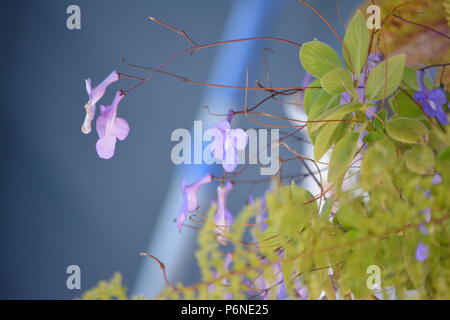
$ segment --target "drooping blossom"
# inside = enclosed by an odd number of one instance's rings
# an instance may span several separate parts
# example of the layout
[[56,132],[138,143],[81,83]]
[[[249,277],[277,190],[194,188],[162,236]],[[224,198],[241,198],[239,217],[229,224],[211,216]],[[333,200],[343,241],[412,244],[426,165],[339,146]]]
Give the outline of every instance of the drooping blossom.
[[181,232],[183,223],[187,218],[189,213],[196,211],[199,205],[198,204],[197,193],[200,187],[211,182],[212,180],[212,174],[207,174],[199,180],[191,185],[187,185],[185,179],[182,180],[182,186],[181,186],[183,194],[183,202],[177,220],[177,225],[180,233]]
[[96,104],[103,96],[108,86],[114,82],[119,80],[119,74],[117,71],[113,71],[109,76],[104,79],[101,83],[94,88],[92,88],[91,78],[85,79],[86,88],[89,98],[88,102],[85,105],[86,115],[84,121],[82,125],[81,130],[84,134],[89,134],[91,131],[91,123],[95,116]]
[[418,82],[419,86],[419,91],[414,92],[413,98],[415,101],[420,103],[424,112],[429,116],[437,119],[439,123],[444,124],[448,124],[449,122],[448,118],[442,107],[447,101],[447,98],[445,93],[442,89],[438,88],[430,90],[425,86],[424,79],[424,70],[418,70],[417,73]]
[[233,187],[233,185],[231,182],[227,182],[224,186],[220,185],[217,189],[218,198],[217,211],[215,218],[215,229],[216,237],[217,241],[223,245],[227,245],[227,239],[224,234],[231,224],[232,224],[233,218],[230,212],[226,208],[226,202],[228,194]]
[[[259,214],[256,216],[255,221],[256,224],[259,225],[258,227],[262,233],[263,232],[268,228],[266,221],[267,219],[267,205],[265,196],[261,197],[261,202],[259,208]],[[250,195],[248,201],[249,205],[254,205],[255,203],[253,196],[254,195]],[[254,239],[255,242],[258,239]]]
[[117,91],[115,96],[111,105],[108,106],[100,105],[100,114],[97,119],[96,124],[96,128],[99,138],[96,144],[96,149],[100,158],[109,159],[114,155],[117,138],[122,141],[127,137],[130,129],[127,121],[123,118],[117,117],[118,106],[124,95],[121,91]]
[[245,150],[248,140],[248,136],[245,131],[239,128],[237,129],[231,129],[231,116],[229,116],[227,120],[223,120],[209,129],[213,131],[214,139],[211,145],[211,152],[214,158],[221,161],[223,167],[226,172],[233,172],[236,168],[238,164],[238,150]]
[[[429,247],[421,241],[419,241],[418,246],[417,246],[415,255],[417,261],[423,261],[427,259],[428,257],[429,251]],[[418,228],[423,235],[428,235],[428,230],[426,226],[431,220],[432,216],[432,212],[430,208],[425,208],[421,213],[425,218],[425,223],[420,224]],[[435,185],[439,184],[443,181],[439,173],[435,173],[432,180],[432,184]],[[426,190],[425,194],[428,199],[431,195],[431,194],[430,190]]]
[[435,185],[440,184],[442,182],[442,178],[439,173],[435,173],[434,177],[433,175],[432,184]]
[[417,261],[421,262],[426,260],[428,258],[429,252],[429,247],[421,241],[420,240],[416,249],[415,257]]

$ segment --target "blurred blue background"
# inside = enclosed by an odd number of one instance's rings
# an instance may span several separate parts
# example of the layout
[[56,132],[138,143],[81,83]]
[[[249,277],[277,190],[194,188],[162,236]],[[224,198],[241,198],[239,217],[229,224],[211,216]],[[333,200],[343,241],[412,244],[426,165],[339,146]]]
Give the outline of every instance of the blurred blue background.
[[[174,143],[169,140],[175,128],[191,128],[194,120],[207,119],[203,106],[207,105],[214,111],[223,112],[229,108],[242,109],[245,93],[227,89],[218,90],[186,83],[160,74],[122,100],[118,114],[129,121],[131,131],[126,140],[117,144],[115,156],[110,160],[99,159],[95,151],[96,133],[86,136],[80,132],[87,97],[83,79],[90,77],[95,85],[113,70],[145,77],[145,72],[128,68],[121,63],[122,56],[130,62],[155,67],[167,57],[189,45],[184,38],[146,19],[150,14],[187,31],[200,44],[227,39],[260,36],[280,37],[303,43],[316,38],[337,47],[338,42],[320,19],[296,0],[236,0],[232,1],[184,0],[113,0],[41,1],[7,0],[0,4],[0,28],[2,47],[0,51],[2,100],[0,112],[1,174],[0,197],[0,299],[73,299],[102,279],[109,279],[116,270],[121,272],[130,293],[152,295],[158,292],[162,285],[160,270],[139,256],[139,252],[151,250],[165,261],[172,282],[193,283],[199,279],[194,256],[196,231],[186,230],[179,236],[173,221],[180,205],[179,179],[185,175],[190,183],[199,178],[205,169],[192,166],[177,167],[171,162],[170,155]],[[257,79],[267,84],[268,71],[264,64],[265,54],[274,86],[302,85],[304,75],[298,61],[298,48],[289,44],[261,41],[207,49],[177,58],[166,69],[196,80],[245,85],[245,71],[249,72],[249,86]],[[343,21],[347,22],[360,0],[310,0],[342,34],[343,26],[336,12],[339,3]],[[246,185],[230,195],[229,210],[236,214],[250,193],[260,194],[265,186]],[[80,265],[82,290],[68,290],[66,268],[73,264]],[[66,9],[71,3],[81,7],[81,30],[68,30]],[[101,102],[108,105],[116,89],[131,87],[135,81],[122,80],[112,86]],[[203,195],[205,205],[214,197],[215,187],[209,186]],[[251,92],[248,100],[249,106],[268,94]],[[280,103],[270,102],[267,109],[282,114]],[[260,171],[255,169],[246,174],[254,177]],[[241,121],[243,128],[252,125]]]

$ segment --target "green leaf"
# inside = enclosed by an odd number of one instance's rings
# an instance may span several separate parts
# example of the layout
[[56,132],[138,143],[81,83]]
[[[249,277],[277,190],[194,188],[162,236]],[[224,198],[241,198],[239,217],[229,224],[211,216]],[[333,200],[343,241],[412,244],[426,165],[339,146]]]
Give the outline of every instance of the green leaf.
[[411,89],[418,92],[419,88],[418,83],[416,70],[410,67],[406,66],[404,70],[404,72],[402,82],[402,87],[406,89]]
[[366,222],[367,218],[363,214],[366,210],[358,201],[353,201],[349,203],[347,202],[342,204],[336,214],[336,218],[339,223],[343,227],[348,230],[355,229],[363,229],[368,226]]
[[350,166],[354,158],[357,147],[358,141],[360,134],[357,132],[353,132],[343,137],[336,145],[331,156],[329,169],[328,176],[328,182],[334,182],[343,177],[345,173]]
[[377,117],[374,117],[374,127],[378,129],[383,129],[384,127],[384,123],[380,121],[380,119],[384,121],[386,121],[388,117],[388,112],[386,109],[382,109],[377,113]]
[[438,158],[438,160],[443,162],[450,161],[450,146],[447,147],[439,153]]
[[[406,66],[404,70],[404,72],[401,87],[405,89],[409,89],[415,91],[421,90],[420,89],[418,84],[417,75],[417,70],[410,67]],[[426,87],[429,89],[433,86],[433,82],[427,77],[424,77],[424,82]]]
[[325,74],[321,80],[321,85],[325,91],[331,94],[340,94],[347,91],[351,93],[353,97],[357,97],[356,90],[354,86],[352,76],[350,72],[345,69],[340,68],[331,71]]
[[428,132],[428,130],[424,124],[418,120],[413,119],[409,118],[397,118],[390,121],[386,123],[386,130],[389,136],[398,141],[406,143],[411,143],[415,144],[425,142],[425,138]]
[[[308,118],[313,117],[318,115],[326,109],[331,106],[338,105],[340,96],[330,94],[321,88],[313,89],[306,89],[304,97],[304,102],[303,104],[305,112],[308,116]],[[316,79],[310,86],[316,86],[320,87],[321,85],[320,79]]]
[[366,88],[366,95],[369,100],[380,100],[392,94],[399,86],[401,82],[403,75],[405,64],[405,55],[397,55],[381,63],[374,68],[370,73],[367,81]]
[[330,71],[341,67],[341,62],[339,57],[335,50],[326,44],[316,40],[314,40],[303,44],[300,50],[300,60],[303,67],[307,72],[316,77],[320,78]]
[[[304,94],[303,101],[303,107],[306,114],[308,115],[314,103],[318,98],[318,97],[327,92],[322,89],[316,88],[318,89],[313,88],[315,89],[306,89]],[[320,86],[321,86],[321,84],[320,79],[315,79],[309,86],[313,87]]]
[[375,130],[370,132],[366,135],[364,137],[363,141],[367,143],[372,143],[376,141],[383,140],[385,137],[386,136],[382,130],[378,129]]
[[398,158],[395,146],[390,139],[384,139],[386,140],[376,142],[370,145],[364,156],[362,163],[360,180],[362,188],[366,191],[369,191],[382,182],[386,178],[390,177],[390,172],[394,166]]
[[334,201],[334,197],[329,197],[325,202],[321,210],[321,214],[320,212],[321,217],[328,220],[332,210]]
[[321,128],[319,130],[314,142],[314,160],[319,161],[323,156],[337,140],[341,132],[345,126],[345,122],[330,122],[325,125]]
[[397,115],[401,117],[414,118],[419,118],[423,116],[423,112],[420,108],[412,98],[414,91],[407,89],[406,92],[402,91],[398,91],[389,101],[390,104],[393,110]]
[[370,43],[370,38],[367,26],[366,20],[359,9],[352,19],[347,29],[347,31],[343,41],[343,54],[345,62],[348,68],[355,74],[359,76],[366,62],[368,54]]
[[425,145],[417,145],[412,148],[404,153],[404,158],[406,167],[413,172],[420,174],[430,174],[434,173],[435,157],[434,153],[431,148]]
[[310,212],[314,213],[318,213],[318,205],[316,200],[314,196],[307,190],[303,188],[298,187],[296,183],[293,180],[291,183],[291,190],[292,198],[296,204],[303,206],[309,206],[308,210],[313,210]]
[[426,263],[417,261],[415,258],[415,251],[417,247],[420,237],[418,231],[414,230],[405,230],[405,236],[403,244],[403,255],[404,265],[411,281],[416,289],[422,288],[425,283],[426,278],[428,274],[428,269]]
[[326,123],[335,122],[330,120],[341,120],[346,115],[350,113],[361,109],[362,105],[359,103],[351,103],[342,105],[330,108],[330,110],[325,110],[327,111],[322,113],[313,119],[307,119],[310,120],[319,121],[317,122],[310,123],[310,133],[320,128],[326,124]]

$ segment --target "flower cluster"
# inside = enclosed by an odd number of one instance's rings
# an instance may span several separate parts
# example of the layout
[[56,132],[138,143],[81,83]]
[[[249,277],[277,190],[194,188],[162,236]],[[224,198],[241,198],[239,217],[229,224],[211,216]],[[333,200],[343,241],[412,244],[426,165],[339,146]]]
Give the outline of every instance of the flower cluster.
[[[117,139],[124,140],[128,135],[130,129],[127,121],[123,118],[117,117],[118,105],[125,95],[123,91],[117,91],[115,96],[111,105],[100,105],[100,114],[96,121],[96,130],[99,138],[96,144],[97,153],[101,159],[110,159],[114,154]],[[113,71],[109,76],[104,79],[101,83],[94,88],[92,88],[91,79],[86,79],[86,89],[89,99],[85,106],[86,114],[81,130],[85,134],[89,134],[91,131],[91,123],[95,116],[97,102],[103,97],[109,85],[119,80],[120,75],[117,71]]]

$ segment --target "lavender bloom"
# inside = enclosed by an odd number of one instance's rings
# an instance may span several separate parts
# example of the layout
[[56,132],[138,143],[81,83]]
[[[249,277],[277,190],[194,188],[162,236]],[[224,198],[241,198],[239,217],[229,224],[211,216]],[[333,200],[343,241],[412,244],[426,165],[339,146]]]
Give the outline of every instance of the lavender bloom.
[[429,252],[429,247],[422,242],[420,240],[416,249],[415,257],[417,261],[421,262],[426,260],[428,258]]
[[177,220],[177,225],[180,233],[181,232],[182,226],[187,217],[190,212],[194,212],[198,207],[197,193],[200,187],[211,182],[212,180],[212,174],[207,174],[202,178],[198,181],[190,185],[186,185],[186,182],[183,178],[182,182],[183,202]]
[[442,181],[442,179],[439,173],[435,173],[434,177],[433,175],[432,184],[435,185],[440,184]]
[[264,232],[268,227],[266,223],[267,217],[267,206],[265,196],[262,201],[260,209],[260,213],[256,218],[256,223],[260,223],[261,224],[260,227],[261,232]]
[[248,141],[248,137],[244,130],[240,129],[231,129],[230,119],[220,121],[218,124],[210,128],[215,131],[215,138],[212,144],[211,150],[213,157],[217,159],[222,161],[223,168],[227,172],[232,172],[236,169],[238,160],[238,150],[244,150],[246,146]]
[[420,90],[415,92],[413,96],[414,100],[422,105],[423,110],[428,116],[436,118],[441,124],[449,124],[448,118],[442,107],[446,102],[447,100],[445,92],[441,89],[437,88],[430,91],[426,87],[424,83],[424,70],[418,70],[417,73],[418,81]]
[[96,127],[99,138],[96,144],[96,149],[100,158],[109,159],[113,156],[115,151],[116,139],[123,140],[127,137],[130,129],[127,121],[123,118],[117,117],[117,113],[118,105],[125,95],[118,90],[111,105],[108,106],[100,105],[100,114],[96,122]]
[[[436,185],[441,183],[442,181],[442,179],[439,173],[435,173],[435,174],[432,179],[432,185]],[[422,214],[426,215],[426,223],[430,223],[429,222],[431,219],[431,210],[430,208],[426,208],[422,213]],[[431,191],[432,190],[428,189],[424,192],[426,197],[428,200],[431,196]]]
[[215,218],[215,230],[217,241],[223,245],[227,245],[227,240],[224,234],[225,230],[232,224],[233,218],[230,212],[226,208],[226,202],[227,196],[229,192],[233,187],[233,183],[227,182],[224,187],[220,185],[217,189],[218,199],[218,203],[217,212]]
[[109,76],[102,81],[99,85],[92,89],[91,83],[91,79],[89,78],[85,80],[87,94],[88,92],[89,99],[85,106],[86,111],[86,115],[84,121],[82,125],[81,130],[84,134],[89,134],[91,131],[91,123],[94,118],[95,114],[96,104],[103,96],[108,86],[114,82],[119,80],[119,75],[117,71],[113,71]]
[[[260,224],[260,228],[261,232],[264,232],[268,227],[266,223],[267,215],[267,205],[265,195],[261,200],[261,204],[259,208],[259,215],[256,217],[255,222],[256,224]],[[252,195],[251,196],[250,194],[248,203],[252,205],[254,204],[254,200]],[[257,238],[253,240],[257,241]]]

